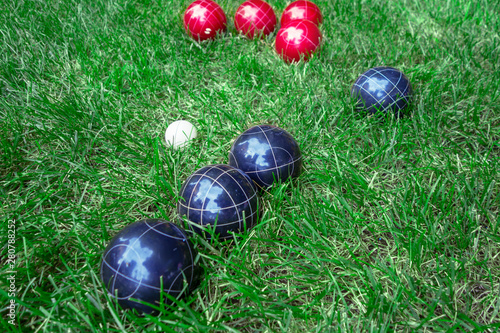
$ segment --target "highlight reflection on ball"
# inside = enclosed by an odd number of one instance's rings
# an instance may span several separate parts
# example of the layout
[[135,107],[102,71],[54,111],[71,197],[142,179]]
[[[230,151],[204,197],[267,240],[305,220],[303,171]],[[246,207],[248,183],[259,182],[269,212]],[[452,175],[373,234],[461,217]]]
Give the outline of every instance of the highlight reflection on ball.
[[225,31],[227,22],[225,14],[221,7],[213,1],[209,0],[196,0],[188,6],[184,14],[184,27],[189,36],[196,40],[202,41],[215,38],[217,34]]
[[260,0],[247,0],[237,9],[234,20],[235,26],[238,31],[251,39],[256,36],[260,36],[262,37],[270,34],[275,29],[276,23],[276,16],[271,6],[267,2]]
[[384,113],[391,109],[397,116],[401,116],[403,111],[407,108],[410,103],[412,95],[412,88],[409,80],[402,72],[395,68],[389,67],[374,67],[361,74],[354,83],[351,90],[351,97],[355,100],[357,109],[374,115],[378,111]]
[[261,187],[266,188],[270,186],[276,181],[281,182],[299,175],[301,171],[302,162],[302,158],[299,146],[296,140],[286,131],[278,127],[270,125],[258,125],[247,130],[236,139],[231,148],[229,155],[229,164],[240,169],[244,172],[257,184]]
[[276,37],[275,46],[276,52],[287,62],[297,62],[301,60],[308,61],[312,54],[316,52],[320,45],[322,36],[320,30],[313,22],[306,20],[301,20],[299,21],[292,21],[281,27],[278,32]]
[[204,167],[194,172],[184,183],[180,191],[180,199],[177,205],[179,215],[186,218],[192,223],[188,226],[209,239],[211,236],[203,231],[201,227],[215,228],[214,232],[220,240],[233,237],[232,233],[240,233],[250,229],[257,223],[258,215],[258,199],[255,186],[250,178],[240,170],[226,164],[218,164]]
[[[145,219],[129,225],[122,229],[110,242],[104,252],[101,265],[101,278],[111,298],[115,298],[123,308],[130,308],[145,313],[157,313],[155,309],[148,305],[140,303],[140,301],[159,306],[162,292],[175,298],[184,296],[198,285],[201,278],[200,269],[195,263],[197,252],[189,241],[184,231],[177,226],[167,221],[155,219]],[[184,281],[189,287],[184,291]],[[164,299],[165,304],[170,304],[169,299]]]

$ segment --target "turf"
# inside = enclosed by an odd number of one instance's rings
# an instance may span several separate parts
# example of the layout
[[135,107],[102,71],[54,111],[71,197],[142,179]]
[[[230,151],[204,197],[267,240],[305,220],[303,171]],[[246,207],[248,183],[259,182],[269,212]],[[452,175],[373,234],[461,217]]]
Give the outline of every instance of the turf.
[[[237,35],[232,22],[239,1],[219,1],[229,19],[229,31],[212,42],[196,43],[185,35],[181,16],[189,1],[116,0],[48,1],[8,1],[0,14],[0,181],[2,237],[1,258],[1,331],[44,332],[220,332],[497,332],[500,326],[500,24],[498,0],[426,0],[416,1],[362,0],[315,1],[324,13],[324,43],[319,54],[306,64],[287,65],[276,56],[272,38],[252,42]],[[299,141],[304,158],[304,171],[297,181],[276,185],[261,196],[261,223],[230,246],[194,238],[206,276],[195,293],[162,312],[158,317],[136,315],[120,309],[105,293],[99,277],[100,258],[110,238],[126,225],[146,217],[177,221],[175,206],[181,183],[196,169],[212,163],[227,163],[231,142],[250,125],[268,123],[285,128]],[[383,65],[398,67],[410,78],[415,94],[411,112],[403,119],[362,117],[354,111],[348,92],[356,77],[368,68]],[[178,152],[168,148],[162,138],[168,123],[183,118],[197,125],[199,136],[187,149]],[[9,323],[9,300],[16,301],[14,324]],[[270,1],[279,17],[287,2]],[[15,292],[9,289],[11,276],[15,276]]]

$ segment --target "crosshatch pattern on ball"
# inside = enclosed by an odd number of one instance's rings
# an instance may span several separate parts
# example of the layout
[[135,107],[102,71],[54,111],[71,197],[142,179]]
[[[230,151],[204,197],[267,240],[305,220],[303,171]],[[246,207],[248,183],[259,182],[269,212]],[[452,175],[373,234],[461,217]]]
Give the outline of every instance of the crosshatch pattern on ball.
[[399,115],[401,111],[407,108],[410,102],[412,94],[412,90],[410,82],[406,76],[402,72],[395,68],[382,66],[373,68],[360,75],[354,83],[351,91],[351,95],[356,101],[358,109],[373,114],[379,111],[385,112],[390,108]]
[[270,125],[258,125],[247,130],[238,137],[233,144],[229,154],[229,164],[242,170],[260,186],[265,188],[270,186],[276,181],[284,181],[290,178],[296,177],[300,174],[302,165],[302,157],[299,146],[295,139],[286,131],[278,127]]
[[292,21],[297,20],[308,20],[318,25],[322,23],[323,19],[321,11],[317,5],[309,1],[305,0],[299,0],[293,2],[287,6],[283,12],[281,19],[281,25],[283,26]]
[[219,240],[233,237],[231,233],[239,233],[250,229],[256,224],[258,217],[258,198],[256,189],[249,177],[240,170],[226,164],[217,164],[204,167],[194,172],[184,183],[180,191],[180,199],[177,204],[179,216],[183,216],[196,225],[189,224],[192,229],[210,239],[211,237],[195,225],[208,226],[215,227],[215,234],[218,234]]
[[[189,241],[184,231],[177,226],[167,221],[154,219],[145,219],[129,225],[120,231],[110,242],[104,252],[101,265],[101,278],[105,285],[109,295],[117,300],[123,308],[132,308],[145,313],[155,313],[154,308],[132,300],[132,298],[151,304],[159,305],[161,297],[161,286],[165,293],[177,298],[183,296],[184,277],[191,291],[199,284],[200,278],[199,269],[194,265],[197,252]],[[171,302],[164,300],[167,304]]]
[[222,8],[216,3],[210,0],[196,0],[188,6],[184,14],[184,28],[189,35],[195,39],[201,41],[215,38],[218,33],[225,31],[227,22],[225,14]]
[[249,38],[254,38],[255,35],[261,35],[262,37],[270,34],[275,28],[277,20],[273,9],[267,2],[260,0],[248,0],[241,4],[239,8],[237,9],[234,20],[235,26],[238,31]]
[[279,56],[288,63],[297,62],[301,60],[307,61],[317,50],[320,47],[322,35],[320,30],[313,22],[306,20],[298,20],[296,21],[291,21],[281,27],[277,34],[275,44],[275,49]]

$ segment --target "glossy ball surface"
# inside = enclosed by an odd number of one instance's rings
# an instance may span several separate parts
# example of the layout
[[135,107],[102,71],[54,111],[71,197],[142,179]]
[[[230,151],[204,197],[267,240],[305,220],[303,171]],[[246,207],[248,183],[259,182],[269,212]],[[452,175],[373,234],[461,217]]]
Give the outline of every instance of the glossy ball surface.
[[188,6],[184,14],[184,27],[189,36],[196,40],[202,41],[215,38],[217,34],[225,31],[227,22],[225,14],[221,7],[213,1],[209,0],[196,0]]
[[233,144],[229,154],[229,164],[244,171],[256,184],[265,189],[270,186],[276,181],[282,182],[299,175],[301,171],[302,162],[302,158],[299,146],[296,140],[287,132],[281,128],[270,125],[258,125],[247,130],[238,137]]
[[310,21],[304,20],[299,21],[293,21],[281,27],[276,36],[275,47],[277,53],[287,62],[297,62],[301,60],[307,61],[318,48],[321,41],[321,33],[318,27]]
[[[165,293],[175,297],[182,297],[183,283],[184,277],[191,291],[200,283],[200,270],[195,264],[196,251],[192,246],[183,230],[171,223],[163,220],[151,219],[145,219],[127,226],[114,236],[106,248],[102,259],[100,276],[110,296],[117,299],[119,304],[124,308],[131,308],[143,313],[155,313],[156,311],[151,307],[132,300],[132,298],[158,306],[161,300],[161,288]],[[164,298],[164,302],[169,304],[168,299]]]
[[247,37],[251,39],[257,36],[263,37],[270,34],[275,29],[276,23],[276,16],[273,9],[267,2],[260,0],[248,0],[241,4],[237,10],[235,16],[234,21],[236,29]]
[[180,191],[180,199],[177,205],[179,216],[185,216],[190,222],[190,227],[207,238],[211,238],[209,234],[204,232],[201,228],[195,227],[199,225],[211,228],[215,227],[214,234],[218,234],[218,239],[225,239],[234,237],[231,233],[240,233],[250,229],[256,224],[258,217],[258,198],[255,186],[250,178],[240,170],[226,164],[218,164],[204,167],[194,172],[184,183]]
[[280,22],[282,26],[283,26],[292,21],[297,20],[308,20],[318,25],[322,23],[323,19],[322,13],[317,5],[309,1],[300,0],[290,3],[285,9],[282,14]]
[[390,67],[373,67],[359,76],[353,85],[351,91],[351,96],[355,101],[358,110],[374,114],[378,111],[386,113],[389,109],[393,111],[399,116],[403,110],[407,108],[411,100],[412,90],[410,82],[406,76],[400,70]]

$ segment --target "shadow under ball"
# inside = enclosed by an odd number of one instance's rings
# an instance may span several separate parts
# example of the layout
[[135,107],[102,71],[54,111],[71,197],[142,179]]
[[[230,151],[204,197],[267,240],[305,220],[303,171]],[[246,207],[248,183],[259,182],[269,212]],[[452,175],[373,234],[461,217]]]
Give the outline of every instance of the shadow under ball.
[[233,233],[241,233],[251,229],[257,223],[259,212],[259,207],[257,191],[251,179],[240,170],[226,164],[217,164],[201,168],[188,177],[182,186],[180,192],[180,199],[177,205],[179,215],[186,217],[190,222],[189,227],[210,240],[210,235],[197,226],[215,228],[214,232],[219,239],[228,239],[233,237]]
[[[201,280],[201,269],[195,265],[196,252],[183,229],[169,222],[157,219],[145,219],[126,226],[110,241],[103,254],[100,275],[109,295],[116,300],[124,308],[136,309],[139,313],[157,314],[156,310],[150,306],[136,302],[133,298],[159,307],[162,295],[161,291],[175,298],[183,297],[187,294],[183,292],[185,279],[188,286],[187,292],[191,291],[198,286]],[[163,295],[165,304],[171,304],[170,300]]]
[[395,112],[397,116],[402,116],[402,112],[409,106],[412,96],[412,90],[410,82],[404,74],[396,68],[388,67],[375,67],[368,70],[359,76],[353,85],[351,91],[351,96],[355,101],[357,110],[366,112],[373,115],[379,111],[385,113],[389,110]]
[[302,165],[302,158],[300,149],[296,140],[286,131],[278,127],[270,125],[258,125],[247,130],[236,139],[231,148],[229,155],[229,164],[244,171],[256,184],[263,188],[268,188],[276,181],[283,182],[300,174]]

